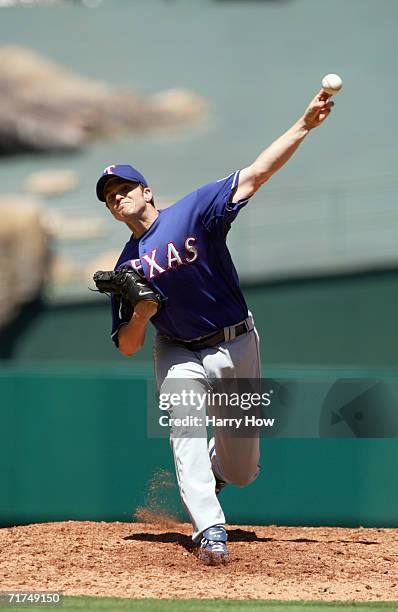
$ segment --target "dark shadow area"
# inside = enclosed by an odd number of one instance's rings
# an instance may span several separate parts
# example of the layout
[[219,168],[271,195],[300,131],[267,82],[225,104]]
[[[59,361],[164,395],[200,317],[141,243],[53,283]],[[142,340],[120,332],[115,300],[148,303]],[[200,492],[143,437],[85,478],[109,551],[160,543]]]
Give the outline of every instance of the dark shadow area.
[[10,322],[2,328],[0,330],[0,359],[8,359],[13,357],[15,346],[20,336],[22,336],[31,325],[34,320],[36,319],[42,314],[46,307],[42,297],[38,296],[33,301],[26,303],[22,306],[18,315]]
[[[110,338],[111,316],[108,298],[100,299],[78,300],[59,303],[49,303],[44,300],[37,300],[25,305],[15,319],[4,326],[0,333],[0,359],[12,359],[18,361],[26,360],[30,362],[45,361],[73,361],[77,359],[81,361],[121,361],[125,359],[115,348]],[[141,359],[150,358],[151,352],[150,340],[153,334],[148,334],[148,339],[145,356],[140,354]]]
[[[398,363],[396,347],[398,335],[395,319],[395,307],[398,297],[398,268],[309,277],[276,279],[265,282],[242,283],[246,300],[254,316],[259,334],[267,338],[267,363],[282,366],[338,366],[396,368]],[[125,357],[118,352],[111,340],[111,313],[108,297],[90,293],[87,288],[86,299],[55,304],[38,301],[25,305],[16,319],[0,331],[0,359],[34,362],[43,361],[52,362],[97,361],[127,363]],[[152,364],[152,326],[149,327],[144,346],[133,358],[135,364]]]
[[352,282],[377,279],[380,280],[386,280],[392,278],[396,278],[398,271],[397,266],[385,267],[360,270],[350,270],[311,275],[291,276],[286,275],[282,278],[278,278],[265,280],[263,279],[256,281],[249,282],[241,281],[241,287],[245,289],[255,289],[262,288],[267,289],[286,286],[290,288],[311,286],[315,285],[320,286],[328,286],[332,283],[345,284],[350,285]]
[[190,537],[184,534],[179,533],[175,532],[167,532],[159,534],[152,534],[143,532],[124,537],[123,539],[127,541],[131,540],[135,541],[158,542],[167,544],[170,543],[176,543],[185,548],[188,552],[192,552],[197,547]]
[[[343,540],[339,539],[335,540],[322,540],[302,538],[292,538],[292,539],[268,537],[258,537],[254,531],[246,531],[239,528],[228,530],[228,542],[277,542],[306,543],[313,544],[322,543],[327,544],[332,543],[372,545],[378,544],[378,541],[368,540]],[[143,541],[149,542],[170,543],[174,543],[178,544],[184,548],[190,553],[198,547],[190,537],[184,534],[172,531],[174,532],[166,532],[158,534],[153,534],[144,532],[130,535],[125,537],[124,540]]]

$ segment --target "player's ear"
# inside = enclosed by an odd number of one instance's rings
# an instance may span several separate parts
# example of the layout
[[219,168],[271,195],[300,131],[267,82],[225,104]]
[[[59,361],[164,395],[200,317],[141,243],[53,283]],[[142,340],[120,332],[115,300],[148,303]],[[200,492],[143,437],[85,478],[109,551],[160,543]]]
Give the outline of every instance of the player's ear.
[[143,192],[144,198],[147,203],[150,203],[153,199],[153,195],[151,189],[148,187],[144,187]]

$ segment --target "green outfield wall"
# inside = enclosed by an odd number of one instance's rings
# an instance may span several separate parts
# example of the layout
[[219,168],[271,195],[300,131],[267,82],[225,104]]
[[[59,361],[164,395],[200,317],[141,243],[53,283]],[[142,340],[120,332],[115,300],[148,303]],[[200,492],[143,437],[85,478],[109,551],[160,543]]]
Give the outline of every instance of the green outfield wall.
[[[130,521],[138,507],[145,505],[156,512],[160,510],[174,513],[183,518],[174,477],[165,483],[164,471],[154,487],[159,470],[174,472],[168,439],[148,439],[146,407],[151,370],[141,366],[102,364],[58,365],[42,363],[4,366],[0,371],[1,401],[1,432],[0,465],[1,472],[0,525],[72,519]],[[398,454],[398,439],[357,439],[341,438],[304,439],[264,438],[262,442],[261,476],[245,490],[230,486],[223,493],[223,503],[229,522],[291,525],[398,526],[398,491],[395,485]],[[302,378],[303,371],[271,370],[273,377]],[[332,373],[335,377],[353,376],[356,372],[346,370]],[[308,376],[320,376],[320,371],[307,371]]]

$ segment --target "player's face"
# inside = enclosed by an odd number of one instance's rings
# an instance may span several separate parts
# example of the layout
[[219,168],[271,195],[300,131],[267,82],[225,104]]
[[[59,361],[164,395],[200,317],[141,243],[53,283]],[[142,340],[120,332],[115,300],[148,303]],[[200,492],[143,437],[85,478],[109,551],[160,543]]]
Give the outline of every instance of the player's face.
[[152,196],[150,189],[144,187],[138,183],[115,178],[111,180],[106,184],[104,192],[106,204],[112,214],[117,220],[126,221],[137,219],[141,215],[145,209]]

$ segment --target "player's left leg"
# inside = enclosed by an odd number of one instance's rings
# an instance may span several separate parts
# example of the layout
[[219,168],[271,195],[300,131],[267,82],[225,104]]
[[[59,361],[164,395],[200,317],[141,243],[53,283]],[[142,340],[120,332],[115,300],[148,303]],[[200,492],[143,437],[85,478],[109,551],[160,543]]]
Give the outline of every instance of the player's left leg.
[[[242,435],[225,427],[216,427],[214,431],[215,437],[215,448],[211,458],[213,471],[217,479],[238,486],[247,486],[256,478],[259,472],[259,459],[260,455],[259,430],[242,428]],[[209,350],[202,358],[208,379],[239,379],[243,381],[244,388],[251,383],[255,384],[260,378],[261,372],[258,333],[254,327],[252,331],[220,346],[219,351]],[[213,407],[213,413],[217,415],[217,409]],[[237,416],[238,412],[234,409],[233,416]],[[245,416],[244,410],[239,416]],[[212,411],[210,405],[208,411]],[[224,409],[223,415],[227,414]],[[225,388],[228,389],[228,382]]]
[[174,457],[176,472],[181,498],[193,524],[193,540],[199,541],[202,533],[212,526],[225,524],[225,518],[218,499],[215,494],[215,482],[207,449],[207,436],[205,418],[205,402],[208,386],[205,371],[198,355],[177,343],[172,342],[155,335],[154,342],[155,371],[160,397],[167,398],[174,398],[168,410],[169,415],[173,421],[170,432],[170,442]]

